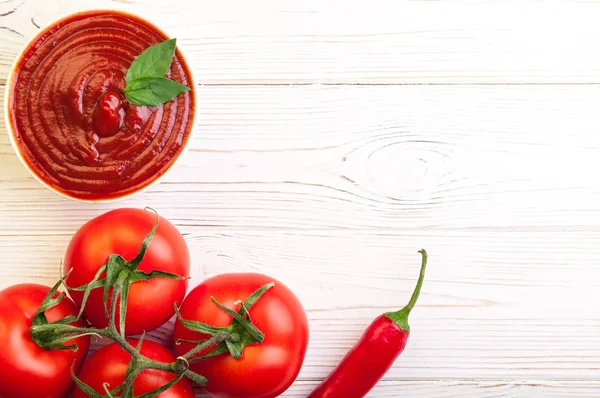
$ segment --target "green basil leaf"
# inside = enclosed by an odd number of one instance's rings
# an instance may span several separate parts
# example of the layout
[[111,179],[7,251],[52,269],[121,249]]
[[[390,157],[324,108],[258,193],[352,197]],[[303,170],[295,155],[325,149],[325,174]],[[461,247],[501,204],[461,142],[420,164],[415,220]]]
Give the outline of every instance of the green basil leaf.
[[176,44],[176,39],[172,39],[150,47],[146,49],[143,53],[134,60],[128,70],[126,76],[126,85],[137,79],[144,77],[164,77],[168,72],[174,55]]
[[134,105],[151,106],[159,105],[170,101],[177,96],[190,90],[190,88],[175,81],[162,77],[143,77],[132,81],[127,85],[124,91],[127,100]]

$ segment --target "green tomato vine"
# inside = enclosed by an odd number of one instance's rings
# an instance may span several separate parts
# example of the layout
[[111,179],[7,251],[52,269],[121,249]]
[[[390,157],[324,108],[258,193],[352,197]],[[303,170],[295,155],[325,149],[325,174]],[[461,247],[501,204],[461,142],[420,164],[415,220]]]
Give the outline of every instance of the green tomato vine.
[[[273,283],[266,284],[240,303],[240,309],[236,312],[226,307],[211,296],[212,302],[232,317],[232,323],[226,327],[215,327],[201,322],[185,320],[181,316],[176,304],[174,304],[177,317],[184,327],[211,336],[204,340],[189,342],[195,344],[194,348],[171,363],[165,363],[152,360],[140,353],[144,333],[135,348],[126,340],[125,329],[127,298],[131,284],[156,278],[186,279],[180,276],[160,271],[144,272],[137,269],[142,260],[158,226],[158,213],[157,221],[144,240],[136,257],[128,261],[118,254],[112,254],[106,263],[99,270],[92,281],[82,286],[76,287],[67,286],[63,275],[53,287],[43,301],[33,319],[30,334],[33,340],[41,347],[47,350],[78,350],[73,340],[85,336],[108,338],[118,344],[132,356],[126,372],[124,382],[110,391],[107,383],[104,384],[104,394],[97,392],[78,378],[72,369],[71,376],[77,386],[91,398],[154,398],[177,383],[184,377],[202,386],[209,382],[205,377],[189,369],[189,364],[211,357],[228,354],[235,358],[241,358],[245,346],[262,343],[265,335],[252,323],[249,313],[250,308],[272,287]],[[80,320],[91,290],[103,287],[104,293],[104,309],[109,319],[107,327],[102,329],[89,325],[82,327],[72,324]],[[48,322],[45,313],[63,300],[67,295],[61,292],[58,296],[54,297],[62,284],[69,290],[84,291],[84,296],[78,316],[69,316],[54,322]],[[145,369],[154,369],[177,375],[168,384],[142,395],[135,396],[133,389],[134,379]],[[211,351],[201,356],[197,355],[212,347]],[[117,323],[117,304],[119,300],[119,318]]]

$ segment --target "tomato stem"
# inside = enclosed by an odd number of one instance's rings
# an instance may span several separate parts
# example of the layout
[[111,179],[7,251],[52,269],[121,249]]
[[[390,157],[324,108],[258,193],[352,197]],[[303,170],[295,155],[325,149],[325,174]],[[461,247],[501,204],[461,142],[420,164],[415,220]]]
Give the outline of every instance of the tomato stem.
[[[245,346],[252,344],[261,343],[264,341],[264,333],[257,328],[252,322],[249,312],[250,308],[269,290],[275,285],[271,282],[262,286],[251,294],[245,301],[238,300],[233,303],[241,306],[237,312],[227,307],[222,304],[212,296],[210,298],[213,303],[232,318],[231,324],[227,327],[218,328],[201,322],[187,320],[182,317],[176,305],[175,307],[177,318],[185,328],[202,334],[211,336],[210,339],[198,341],[185,341],[185,342],[198,344],[196,347],[186,353],[183,357],[191,362],[197,362],[215,356],[223,354],[228,352],[233,358],[237,359],[242,356]],[[200,351],[212,346],[216,346],[213,350],[202,356],[196,356]],[[178,345],[181,341],[176,342]]]
[[109,384],[105,382],[103,385],[102,385],[105,392],[107,398],[114,398],[110,391],[109,389],[108,391]]
[[[71,368],[71,375],[76,384],[84,393],[93,398],[113,397],[134,398],[133,387],[136,376],[146,369],[154,369],[178,375],[168,383],[137,398],[154,398],[170,388],[185,377],[200,385],[207,385],[206,377],[189,370],[190,357],[209,347],[231,341],[236,341],[235,333],[231,333],[225,328],[217,328],[206,324],[204,329],[214,336],[200,343],[192,350],[172,363],[164,363],[152,360],[140,353],[144,334],[140,339],[137,347],[133,347],[126,339],[125,321],[128,292],[132,283],[158,278],[179,280],[187,278],[161,271],[153,271],[146,273],[137,269],[143,260],[144,256],[158,226],[159,216],[154,210],[146,208],[156,213],[157,220],[150,232],[146,236],[136,257],[129,262],[118,254],[112,254],[96,274],[93,280],[83,286],[75,287],[68,287],[63,276],[44,299],[34,317],[30,331],[31,338],[43,349],[77,349],[76,345],[64,345],[81,336],[91,335],[108,338],[118,344],[132,356],[131,361],[126,371],[125,379],[122,384],[109,391],[107,385],[103,385],[103,393],[97,392],[78,378]],[[80,320],[90,292],[97,288],[103,288],[104,310],[108,318],[108,325],[103,329],[73,326],[72,324]],[[59,304],[64,297],[64,293],[54,296],[62,283],[69,290],[84,292],[79,315],[67,317],[49,324],[45,312]],[[270,286],[256,292],[250,303],[246,302],[246,311]],[[117,321],[117,308],[119,312],[119,318]],[[244,325],[251,329],[253,325]],[[250,322],[243,317],[243,322]]]
[[[165,385],[149,393],[143,394],[143,398],[153,398],[165,391],[179,381],[183,376],[200,385],[206,385],[206,378],[189,370],[189,361],[185,358],[178,358],[174,363],[164,363],[151,360],[140,353],[142,336],[138,348],[133,347],[125,338],[123,324],[119,325],[119,331],[116,324],[118,301],[121,292],[120,285],[123,277],[119,277],[116,284],[111,287],[111,294],[107,301],[110,301],[109,320],[107,327],[103,329],[73,326],[67,323],[77,321],[79,317],[68,317],[53,323],[48,323],[44,312],[60,303],[64,294],[53,299],[53,295],[62,281],[56,284],[52,293],[45,298],[36,316],[37,321],[30,328],[31,337],[43,348],[48,347],[55,349],[59,346],[65,349],[72,346],[62,346],[63,343],[85,335],[93,335],[107,338],[112,340],[119,345],[130,354],[132,358],[124,382],[110,392],[107,387],[103,385],[104,395],[94,391],[72,372],[72,377],[79,388],[91,397],[134,397],[133,386],[136,376],[146,369],[154,369],[176,374],[175,378]],[[231,338],[230,333],[220,332],[213,338],[196,347],[197,352]]]
[[116,333],[116,327],[115,316],[114,316],[116,312],[117,300],[119,292],[116,288],[113,288],[111,298],[111,306],[109,314],[109,317],[108,330]]
[[189,359],[203,350],[214,345],[218,345],[222,342],[228,341],[232,341],[233,339],[231,334],[227,332],[219,332],[209,339],[198,345],[193,349],[189,351],[181,357],[187,360]]
[[[134,381],[138,374],[143,370],[138,367],[136,369],[135,365],[133,369],[131,372],[127,377],[123,384],[123,388],[121,392],[121,396],[126,397],[133,396],[133,387]],[[136,360],[131,359],[134,361]]]

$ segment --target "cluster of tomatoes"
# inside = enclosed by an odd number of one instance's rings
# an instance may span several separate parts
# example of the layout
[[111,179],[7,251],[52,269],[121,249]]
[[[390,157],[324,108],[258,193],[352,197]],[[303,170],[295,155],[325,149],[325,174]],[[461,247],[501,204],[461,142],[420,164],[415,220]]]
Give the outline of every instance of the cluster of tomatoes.
[[[248,318],[264,335],[263,343],[253,343],[244,347],[241,357],[235,358],[227,352],[192,363],[189,368],[209,379],[205,389],[214,396],[225,397],[271,398],[282,394],[297,377],[303,362],[308,342],[308,322],[300,301],[285,285],[265,275],[244,273],[219,275],[203,281],[186,295],[190,270],[190,256],[185,240],[178,230],[166,219],[159,217],[156,231],[139,266],[139,270],[148,273],[159,271],[184,277],[179,279],[156,278],[132,283],[127,297],[125,332],[132,346],[137,346],[136,335],[154,330],[169,321],[175,314],[175,305],[179,308],[181,319],[199,322],[226,329],[232,322],[232,316],[216,305],[215,301],[234,311],[240,311],[240,303],[266,284],[275,283],[248,311]],[[51,288],[35,284],[21,284],[0,290],[0,398],[63,398],[73,387],[72,371],[83,382],[101,395],[124,381],[132,356],[117,343],[108,344],[88,357],[89,336],[78,337],[72,341],[78,349],[44,350],[31,338],[32,320]],[[155,213],[139,209],[117,209],[100,216],[86,223],[72,238],[64,258],[64,269],[71,299],[66,298],[44,313],[49,323],[77,314],[83,304],[83,317],[75,323],[81,327],[88,323],[97,328],[105,328],[109,321],[105,308],[103,289],[92,289],[86,301],[83,292],[73,288],[91,283],[112,254],[117,254],[126,259],[136,258],[145,237],[158,220]],[[210,336],[187,328],[178,318],[174,326],[173,338],[176,355],[166,347],[147,339],[142,341],[140,354],[157,362],[171,363],[195,347],[195,342],[206,340]],[[134,396],[146,394],[170,382],[176,375],[162,370],[146,369],[136,376],[133,388]],[[194,396],[191,382],[184,378],[157,397],[163,398],[190,398]],[[73,398],[88,396],[77,385],[73,391]]]

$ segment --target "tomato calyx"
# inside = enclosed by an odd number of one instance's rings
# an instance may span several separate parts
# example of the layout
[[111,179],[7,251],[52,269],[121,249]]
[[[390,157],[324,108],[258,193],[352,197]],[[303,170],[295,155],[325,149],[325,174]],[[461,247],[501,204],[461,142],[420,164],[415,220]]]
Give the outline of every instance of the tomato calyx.
[[[109,318],[110,292],[117,292],[116,297],[120,298],[119,319],[119,330],[123,339],[125,336],[125,327],[127,300],[130,287],[132,283],[158,278],[177,280],[190,279],[171,273],[155,270],[147,273],[137,269],[141,263],[158,227],[159,221],[159,217],[157,212],[149,207],[145,209],[156,213],[156,221],[153,227],[142,242],[140,249],[136,257],[128,261],[118,254],[111,254],[107,262],[97,272],[92,281],[84,285],[77,287],[68,287],[68,289],[75,291],[83,291],[84,294],[79,314],[81,316],[85,307],[89,295],[93,289],[100,288],[104,288],[104,308],[105,316]],[[102,274],[106,275],[101,280]]]
[[46,311],[60,304],[66,296],[62,291],[58,296],[54,297],[64,280],[61,278],[52,288],[47,294],[32,320],[32,325],[30,328],[30,335],[33,341],[45,350],[65,350],[70,349],[77,352],[78,347],[75,343],[66,345],[75,338],[90,335],[97,337],[100,336],[92,331],[87,332],[85,328],[76,327],[70,324],[79,321],[79,316],[75,316],[71,315],[51,323],[49,323],[45,314]]
[[[135,348],[118,332],[115,322],[117,305],[116,304],[118,291],[112,290],[111,303],[109,314],[109,325],[104,329],[98,329],[91,326],[81,327],[65,325],[65,322],[80,319],[77,317],[69,316],[57,322],[44,324],[44,318],[43,311],[38,311],[36,324],[30,328],[32,336],[37,335],[55,337],[54,343],[71,340],[84,335],[92,335],[98,337],[105,337],[112,340],[118,344],[132,356],[126,372],[124,382],[113,389],[108,391],[108,385],[104,385],[104,394],[100,394],[82,381],[76,376],[72,367],[71,376],[77,386],[91,398],[154,398],[170,388],[185,377],[200,385],[206,385],[208,381],[205,377],[190,370],[188,361],[181,357],[172,363],[164,363],[149,359],[140,353],[141,344],[146,334],[142,335],[138,344]],[[153,369],[172,373],[176,375],[170,382],[150,392],[136,397],[133,393],[133,384],[136,377],[145,369]],[[55,300],[49,295],[50,299],[47,304],[42,304],[40,310],[50,308],[57,303],[58,296]],[[212,344],[216,344],[216,339],[203,344],[202,349],[208,348]],[[62,279],[55,287],[54,293],[62,281]],[[35,339],[36,343],[41,339]]]
[[[49,323],[44,312],[59,304],[64,297],[64,293],[60,293],[57,297],[53,297],[64,280],[62,279],[51,289],[34,316],[30,332],[32,339],[41,347],[48,350],[59,349],[78,349],[73,345],[65,345],[65,343],[82,336],[89,335],[111,339],[129,353],[132,357],[126,373],[124,382],[109,391],[107,385],[104,386],[105,394],[100,394],[80,380],[71,368],[71,376],[77,386],[91,398],[154,398],[171,387],[184,377],[200,385],[207,385],[207,379],[201,375],[189,370],[189,362],[184,358],[178,358],[174,363],[164,363],[152,360],[141,354],[141,342],[144,338],[144,333],[135,349],[117,330],[115,322],[117,305],[116,306],[118,291],[112,291],[109,313],[109,325],[104,329],[97,329],[90,325],[82,327],[75,326],[68,324],[79,320],[80,316],[68,316],[55,322]],[[136,377],[145,369],[154,369],[177,374],[170,382],[150,392],[136,397],[133,393],[133,384]],[[205,343],[200,349],[205,349],[213,344],[217,344],[217,340],[213,339]]]
[[[181,357],[190,363],[194,363],[212,357],[226,353],[229,353],[233,358],[237,359],[241,358],[245,347],[252,344],[261,344],[264,340],[264,333],[257,328],[252,322],[249,311],[256,302],[270,289],[275,285],[271,282],[262,286],[254,292],[244,301],[237,301],[241,308],[236,312],[226,307],[211,296],[211,301],[222,310],[232,317],[231,325],[224,327],[216,327],[202,322],[187,320],[182,317],[177,306],[175,305],[176,314],[178,319],[185,328],[210,336],[212,338],[198,341],[177,340],[176,344],[184,342],[198,345]],[[195,356],[206,349],[208,342],[210,347],[217,346],[212,351],[200,356]]]
[[[85,285],[75,288],[68,287],[65,280],[68,276],[62,276],[46,296],[33,318],[30,333],[33,340],[42,348],[47,350],[64,349],[77,350],[77,346],[70,342],[76,338],[88,335],[110,339],[119,345],[130,354],[132,359],[127,369],[124,382],[110,390],[108,385],[104,385],[104,393],[101,394],[80,380],[75,374],[74,368],[71,369],[71,377],[79,388],[91,398],[154,398],[175,385],[184,377],[200,385],[207,385],[207,378],[189,369],[189,363],[186,358],[179,357],[173,363],[164,363],[153,360],[141,354],[141,343],[143,334],[137,347],[133,347],[125,338],[125,319],[127,299],[130,285],[135,282],[149,280],[155,278],[162,278],[182,280],[187,278],[161,271],[143,272],[137,269],[142,261],[149,245],[158,227],[159,218],[157,213],[157,220],[152,229],[145,238],[138,253],[134,259],[127,261],[122,256],[114,254],[110,256],[107,262],[97,273],[92,281]],[[104,309],[108,319],[108,325],[102,329],[89,324],[81,327],[72,323],[80,321],[91,290],[104,287]],[[62,283],[69,290],[84,291],[84,296],[79,313],[75,316],[71,315],[54,322],[49,322],[45,312],[61,303],[66,293],[57,293]],[[133,392],[134,379],[147,368],[171,373],[176,375],[170,382],[152,391],[136,397]],[[220,334],[199,346],[200,351],[222,342],[227,336]],[[121,316],[116,316],[118,308]]]
[[136,377],[145,369],[152,369],[172,371],[174,370],[167,370],[174,365],[161,363],[150,360],[141,354],[141,349],[145,334],[144,332],[140,338],[137,345],[133,351],[128,350],[133,355],[126,370],[124,382],[113,389],[109,391],[109,384],[104,382],[103,386],[104,394],[99,393],[77,377],[72,368],[71,376],[78,388],[89,397],[94,398],[152,398],[156,397],[169,389],[179,382],[184,377],[189,377],[195,381],[199,380],[201,385],[205,385],[207,380],[196,374],[196,379],[190,377],[191,372],[188,371],[189,364],[175,373],[178,375],[166,384],[152,391],[136,397],[133,393],[133,385]]

